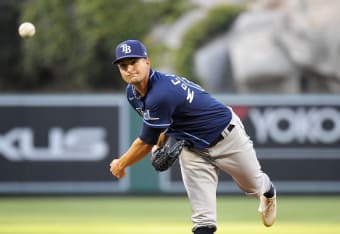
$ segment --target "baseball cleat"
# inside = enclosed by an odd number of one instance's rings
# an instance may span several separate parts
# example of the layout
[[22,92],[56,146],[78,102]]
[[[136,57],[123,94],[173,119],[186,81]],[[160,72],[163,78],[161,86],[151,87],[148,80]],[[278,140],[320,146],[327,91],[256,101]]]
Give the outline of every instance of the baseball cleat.
[[275,197],[269,198],[264,197],[266,196],[261,196],[260,199],[260,204],[258,210],[259,213],[263,223],[266,227],[269,227],[273,225],[275,221],[276,217],[276,195],[273,196]]

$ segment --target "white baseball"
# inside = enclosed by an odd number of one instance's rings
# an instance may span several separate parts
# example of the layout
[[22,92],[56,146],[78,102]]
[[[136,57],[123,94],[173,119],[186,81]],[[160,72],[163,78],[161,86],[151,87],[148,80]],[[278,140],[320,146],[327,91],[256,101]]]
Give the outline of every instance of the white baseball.
[[18,32],[20,36],[25,38],[26,37],[31,37],[35,35],[36,31],[35,27],[32,23],[28,22],[26,22],[22,23],[19,27]]

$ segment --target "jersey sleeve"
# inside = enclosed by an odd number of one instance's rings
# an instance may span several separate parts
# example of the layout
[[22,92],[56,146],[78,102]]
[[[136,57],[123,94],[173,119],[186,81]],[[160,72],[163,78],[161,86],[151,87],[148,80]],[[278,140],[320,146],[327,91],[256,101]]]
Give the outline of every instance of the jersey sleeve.
[[168,91],[164,92],[150,102],[150,104],[146,110],[145,110],[143,118],[144,122],[144,124],[150,127],[155,128],[166,128],[170,126],[172,122],[172,116],[180,100],[178,97],[172,97],[175,96]]
[[140,135],[140,139],[145,143],[151,145],[156,145],[158,141],[160,134],[165,130],[161,128],[153,128],[146,126],[148,125],[143,124],[142,131]]

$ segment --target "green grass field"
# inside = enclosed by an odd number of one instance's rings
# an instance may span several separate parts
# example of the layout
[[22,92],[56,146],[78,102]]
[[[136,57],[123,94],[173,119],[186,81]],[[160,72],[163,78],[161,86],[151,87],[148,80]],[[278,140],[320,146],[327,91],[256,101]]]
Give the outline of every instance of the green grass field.
[[[53,198],[49,197],[23,198],[0,198],[0,234],[85,234],[184,234],[191,234],[190,207],[187,198],[182,197],[99,197],[61,197]],[[218,215],[219,229],[215,234],[247,234],[264,233],[279,234],[340,234],[340,196],[322,197],[299,197],[281,196],[278,201],[278,218],[276,224],[270,228],[263,227],[257,213],[258,199],[241,196],[219,196],[218,201]]]

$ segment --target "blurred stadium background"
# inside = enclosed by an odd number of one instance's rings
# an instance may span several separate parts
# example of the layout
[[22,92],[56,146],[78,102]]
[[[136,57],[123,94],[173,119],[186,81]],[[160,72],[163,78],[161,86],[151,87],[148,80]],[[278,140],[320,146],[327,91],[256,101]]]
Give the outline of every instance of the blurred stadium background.
[[[145,196],[159,196],[174,206],[182,204],[185,194],[178,165],[174,166],[170,171],[158,174],[152,168],[148,158],[129,169],[127,177],[118,181],[109,174],[109,162],[127,149],[132,140],[139,134],[140,121],[125,99],[124,87],[117,70],[112,64],[115,44],[126,39],[138,39],[146,43],[154,69],[177,73],[199,83],[220,100],[233,107],[241,117],[256,147],[259,159],[265,169],[272,177],[283,200],[283,221],[291,220],[294,228],[294,217],[298,217],[303,227],[321,220],[323,233],[339,233],[339,225],[325,227],[329,224],[340,224],[340,216],[335,211],[340,204],[340,18],[338,13],[340,2],[336,0],[224,0],[189,0],[117,0],[113,1],[101,0],[92,1],[74,0],[1,0],[0,6],[0,183],[0,233],[71,233],[72,228],[67,230],[49,226],[49,231],[38,229],[15,231],[13,227],[30,217],[37,226],[45,214],[53,220],[53,214],[65,215],[55,204],[65,207],[76,203],[75,211],[85,204],[92,204],[93,212],[106,212],[109,206],[114,214],[118,204],[127,204],[117,200],[127,196],[141,199],[139,203],[145,203]],[[241,206],[249,202],[227,175],[221,175],[218,193],[228,209],[234,203]],[[37,32],[33,38],[21,39],[17,32],[18,26],[26,20],[35,24]],[[117,215],[103,220],[122,220],[131,217],[138,220],[143,213],[128,209],[121,219]],[[107,233],[113,227],[106,223],[108,229],[98,230],[73,228],[74,233]],[[243,214],[236,215],[239,219],[222,216],[225,222],[247,222],[248,218],[242,219]],[[177,211],[184,216],[185,230],[190,230],[189,212]],[[292,229],[291,233],[319,233],[317,229]],[[75,218],[81,213],[68,211],[71,220],[82,226],[82,221]],[[314,205],[308,214],[296,210]],[[126,231],[122,229],[113,233],[136,233],[136,230]],[[147,228],[143,233],[160,233]],[[35,208],[42,213],[32,216]],[[284,228],[273,233],[287,233]],[[288,210],[294,210],[299,215],[292,215]],[[84,202],[77,205],[76,198]],[[50,204],[49,213],[44,209]],[[156,208],[162,205],[155,202]],[[263,233],[262,229],[253,232]]]

